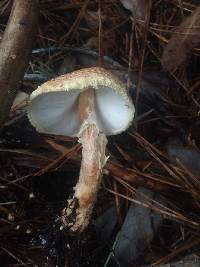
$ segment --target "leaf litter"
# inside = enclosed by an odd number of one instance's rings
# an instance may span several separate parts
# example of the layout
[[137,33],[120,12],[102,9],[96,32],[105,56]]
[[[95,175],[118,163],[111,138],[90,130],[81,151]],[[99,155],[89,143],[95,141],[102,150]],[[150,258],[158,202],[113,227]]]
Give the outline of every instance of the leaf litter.
[[[194,1],[151,1],[151,8],[146,6],[147,1],[106,1],[62,1],[46,0],[41,3],[41,20],[35,45],[28,68],[20,89],[28,96],[41,82],[41,77],[45,79],[76,68],[98,65],[99,55],[103,56],[102,64],[118,74],[126,83],[129,78],[130,93],[134,101],[138,93],[137,117],[128,132],[120,136],[110,137],[108,151],[110,157],[104,171],[104,179],[90,226],[82,236],[70,236],[60,229],[59,216],[67,198],[72,192],[78,176],[80,161],[80,147],[74,139],[37,134],[23,114],[26,101],[17,105],[11,112],[0,137],[0,256],[2,266],[124,266],[122,262],[119,264],[116,246],[123,246],[118,235],[125,230],[130,232],[126,225],[134,204],[138,211],[149,213],[145,218],[148,223],[153,213],[162,218],[148,244],[144,244],[142,256],[137,254],[134,260],[138,267],[150,264],[165,264],[179,260],[182,256],[192,252],[199,253],[199,228],[200,220],[199,177],[198,168],[200,141],[198,132],[199,126],[199,106],[200,96],[198,91],[199,77],[199,8]],[[96,221],[112,207],[116,210],[115,215],[104,215],[105,222],[113,219],[116,223],[109,231],[109,238],[99,234],[95,229]],[[3,0],[0,5],[1,22],[0,29],[2,33],[5,27],[12,1]],[[149,199],[146,193],[137,198],[138,187],[151,192],[155,196]],[[129,243],[130,250],[135,248]],[[102,23],[100,32],[99,21]],[[132,254],[129,259],[133,261]]]

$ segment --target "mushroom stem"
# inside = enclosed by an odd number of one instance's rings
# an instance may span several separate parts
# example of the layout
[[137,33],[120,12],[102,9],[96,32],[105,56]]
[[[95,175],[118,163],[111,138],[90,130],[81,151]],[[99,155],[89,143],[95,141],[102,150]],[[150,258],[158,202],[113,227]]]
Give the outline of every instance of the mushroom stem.
[[89,222],[90,218],[96,199],[98,190],[101,183],[102,174],[102,170],[105,164],[107,159],[105,155],[105,152],[107,141],[105,134],[99,132],[99,130],[95,122],[94,99],[94,95],[95,93],[93,89],[89,89],[80,94],[79,100],[79,111],[83,126],[79,139],[79,141],[82,145],[82,159],[79,178],[78,182],[73,190],[75,190],[74,195],[72,199],[68,200],[68,205],[63,211],[62,221],[65,227],[70,229],[70,231],[75,232],[82,232],[87,226]]
[[79,97],[79,116],[82,123],[84,123],[84,121],[88,120],[91,116],[95,114],[95,105],[94,101],[95,95],[95,90],[91,88],[88,89],[82,92],[81,93]]
[[63,211],[62,221],[65,228],[69,228],[70,231],[75,232],[82,232],[87,226],[89,222],[90,218],[96,199],[98,190],[101,183],[102,174],[102,170],[106,162],[105,150],[107,142],[107,139],[105,135],[99,132],[98,128],[93,124],[88,126],[82,133],[81,138],[80,136],[79,141],[82,145],[82,159],[79,178],[78,182],[73,190],[75,190],[74,195],[72,199],[68,200],[68,205]]

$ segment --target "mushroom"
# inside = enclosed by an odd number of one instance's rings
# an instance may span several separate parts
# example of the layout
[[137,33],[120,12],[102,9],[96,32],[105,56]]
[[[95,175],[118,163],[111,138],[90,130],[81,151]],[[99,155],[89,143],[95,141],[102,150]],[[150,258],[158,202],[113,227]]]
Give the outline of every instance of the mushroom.
[[126,130],[129,126],[134,116],[135,108],[127,92],[125,84],[117,77],[106,69],[98,67],[92,67],[79,70],[63,75],[44,83],[40,86],[31,94],[28,115],[30,121],[37,131],[41,133],[78,137],[79,142],[82,144],[82,159],[79,179],[74,189],[74,194],[72,198],[68,200],[66,208],[63,210],[61,219],[64,227],[66,227],[73,232],[81,232],[87,227],[96,199],[102,176],[102,171],[107,159],[105,152],[107,141],[106,135],[116,135]]

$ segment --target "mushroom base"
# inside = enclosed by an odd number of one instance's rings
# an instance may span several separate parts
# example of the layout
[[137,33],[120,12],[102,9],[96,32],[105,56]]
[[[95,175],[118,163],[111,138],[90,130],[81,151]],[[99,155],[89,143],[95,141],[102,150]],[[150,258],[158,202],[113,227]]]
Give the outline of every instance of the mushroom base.
[[82,159],[79,179],[77,184],[74,189],[75,190],[73,198],[68,200],[67,207],[63,210],[62,215],[62,222],[65,228],[66,228],[73,232],[82,232],[87,226],[89,222],[91,215],[96,199],[98,190],[101,183],[102,175],[102,170],[108,158],[105,156],[105,152],[107,141],[105,134],[99,132],[99,130],[96,125],[92,124],[87,126],[81,134],[79,141],[82,145]]

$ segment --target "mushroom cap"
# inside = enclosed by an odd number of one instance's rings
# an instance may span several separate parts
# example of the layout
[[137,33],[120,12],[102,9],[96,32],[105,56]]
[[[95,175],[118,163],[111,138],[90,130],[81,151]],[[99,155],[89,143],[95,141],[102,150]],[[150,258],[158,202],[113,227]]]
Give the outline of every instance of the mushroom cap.
[[113,135],[121,133],[128,128],[134,116],[135,109],[131,99],[128,94],[124,83],[120,79],[104,68],[95,67],[78,70],[58,77],[46,82],[33,91],[30,97],[30,104],[28,110],[28,116],[31,123],[36,129],[38,132],[50,134],[69,136],[78,136],[82,125],[79,114],[78,103],[78,99],[81,92],[89,88],[93,88],[95,91],[95,123],[101,132],[103,132],[107,135]]

